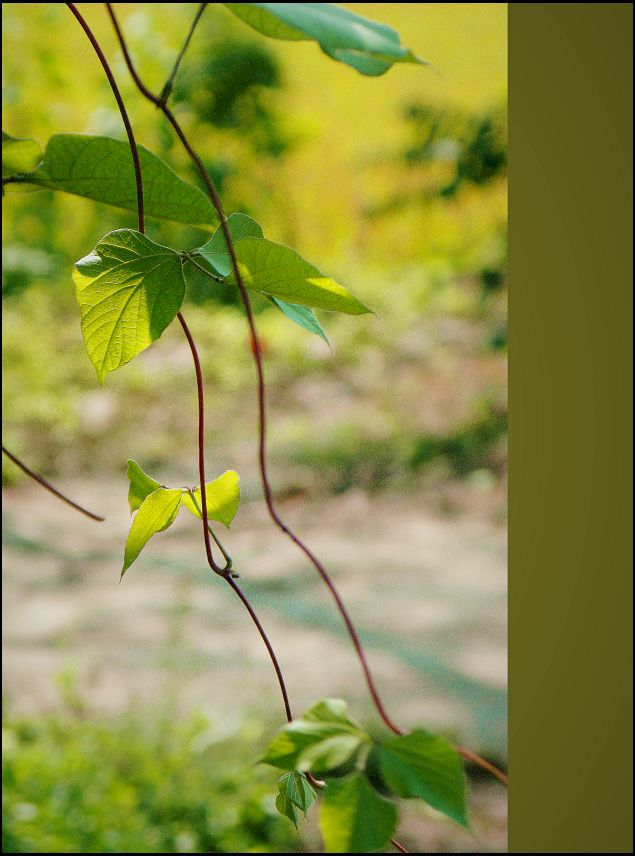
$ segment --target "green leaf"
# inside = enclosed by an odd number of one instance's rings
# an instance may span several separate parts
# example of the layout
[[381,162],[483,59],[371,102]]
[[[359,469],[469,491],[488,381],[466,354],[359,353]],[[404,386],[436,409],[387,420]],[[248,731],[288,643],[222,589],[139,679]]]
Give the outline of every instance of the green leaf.
[[317,3],[226,3],[226,7],[247,24],[264,35],[277,39],[294,41],[314,39],[328,56],[351,66],[364,75],[381,75],[397,62],[428,64],[401,44],[398,33],[386,25],[372,21],[333,4]]
[[[218,274],[224,277],[228,276],[232,270],[232,262],[222,226],[219,225],[209,241],[196,251]],[[233,243],[235,244],[242,239],[249,237],[263,238],[263,231],[259,224],[249,216],[241,213],[233,213],[226,221]]]
[[[29,182],[91,199],[131,211],[137,212],[137,196],[134,166],[129,143],[107,137],[72,134],[61,134],[52,136],[47,145],[42,166],[26,177]],[[162,160],[140,145],[139,156],[143,181],[145,211],[147,215],[209,228],[219,221],[212,204],[201,190],[183,180]]]
[[126,363],[160,336],[179,311],[184,296],[185,286],[180,255],[172,249],[156,244],[140,233],[129,229],[123,229],[108,233],[97,245],[91,254],[76,263],[73,276],[81,312],[81,327],[87,351],[101,383],[107,373],[115,370]]
[[[222,227],[219,226],[209,241],[196,251],[210,266],[217,274],[227,277],[232,271],[232,263]],[[307,307],[289,303],[274,297],[269,297],[270,301],[290,319],[305,329],[320,336],[329,344],[328,339],[312,310]],[[234,244],[247,237],[264,238],[262,227],[258,223],[247,215],[240,213],[233,213],[226,221]]]
[[151,536],[169,527],[175,518],[181,503],[182,491],[178,489],[159,488],[146,497],[140,506],[133,521],[128,537],[125,548],[124,562],[121,573],[121,578],[135,560]]
[[162,487],[160,484],[145,473],[134,460],[128,460],[127,465],[127,475],[130,482],[128,498],[131,514],[138,509],[147,496],[158,488]]
[[306,816],[308,810],[316,799],[316,793],[303,773],[292,771],[283,774],[278,780],[279,793],[276,799],[276,806],[279,812],[290,819],[297,828],[298,810]]
[[373,763],[378,765],[384,780],[393,793],[401,797],[416,797],[422,799],[434,808],[442,812],[463,826],[468,827],[466,800],[466,792],[464,768],[460,757],[454,748],[447,742],[423,729],[418,729],[406,735],[393,738],[373,748]]
[[364,853],[378,851],[385,847],[394,833],[397,823],[397,808],[390,802],[377,794],[368,784],[362,775],[355,773],[345,778],[329,781],[323,796],[320,812],[320,827],[324,841],[326,852],[339,853]]
[[262,762],[285,770],[309,769],[310,765],[305,763],[305,755],[309,750],[319,756],[318,746],[335,737],[343,736],[354,738],[335,745],[330,744],[325,748],[325,755],[332,751],[331,757],[341,758],[334,766],[338,765],[352,756],[364,741],[369,740],[368,736],[355,721],[348,717],[346,704],[341,700],[327,699],[316,703],[302,718],[297,719],[281,728],[269,745]]
[[317,702],[303,715],[302,719],[311,722],[337,724],[353,731],[361,731],[361,726],[349,716],[347,703],[341,699],[327,698]]
[[[239,474],[232,470],[228,470],[216,479],[206,484],[206,495],[208,518],[219,522],[229,528],[232,521],[238,509],[240,501]],[[200,514],[190,495],[186,493],[183,498],[183,504],[193,514],[200,519]],[[200,486],[193,492],[199,508],[203,507]]]
[[[265,239],[247,238],[236,243],[236,252],[239,269],[246,287],[289,302],[305,306],[321,308],[355,315],[364,314],[370,311],[345,288],[330,278],[323,275],[313,266],[292,249]],[[236,285],[235,273],[228,278],[229,283]]]
[[[350,764],[352,769],[364,739],[358,734],[336,734],[321,741],[305,749],[298,758],[297,768],[302,771],[311,771],[319,775],[327,775],[343,765]],[[352,771],[347,769],[346,773]]]
[[297,304],[293,304],[274,297],[270,297],[271,302],[279,308],[289,319],[310,332],[316,334],[322,338],[330,347],[330,343],[326,335],[312,309]]
[[35,140],[27,138],[16,138],[2,131],[2,176],[5,177],[13,175],[29,173],[35,169],[42,159],[42,151],[40,145]]

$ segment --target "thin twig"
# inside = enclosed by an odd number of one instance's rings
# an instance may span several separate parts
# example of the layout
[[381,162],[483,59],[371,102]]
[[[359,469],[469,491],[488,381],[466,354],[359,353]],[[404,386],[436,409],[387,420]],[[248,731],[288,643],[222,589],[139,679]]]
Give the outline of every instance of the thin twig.
[[173,68],[160,94],[159,99],[162,103],[166,103],[173,89],[174,82],[182,59],[187,49],[195,29],[208,3],[202,3],[199,8],[191,26],[190,30],[176,60]]
[[390,842],[398,851],[399,851],[403,853],[408,853],[409,851],[395,839],[391,837]]
[[106,519],[90,511],[80,505],[67,497],[52,485],[43,477],[34,472],[4,446],[2,446],[2,452],[25,473],[50,492],[71,507],[88,517],[98,522],[102,522]]

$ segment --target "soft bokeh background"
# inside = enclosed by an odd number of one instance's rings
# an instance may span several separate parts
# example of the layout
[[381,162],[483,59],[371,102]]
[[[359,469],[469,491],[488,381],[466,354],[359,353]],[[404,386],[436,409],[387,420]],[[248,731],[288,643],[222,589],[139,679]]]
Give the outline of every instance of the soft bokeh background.
[[[259,37],[215,3],[209,5],[184,61],[175,94],[175,109],[219,185],[228,211],[242,210],[260,220],[268,237],[289,244],[346,285],[378,314],[359,318],[320,314],[333,349],[256,301],[269,385],[271,473],[280,508],[331,569],[363,634],[387,706],[404,726],[423,724],[506,762],[505,502],[506,370],[506,4],[353,4],[356,12],[390,24],[435,67],[399,66],[373,80],[328,59],[312,43],[278,43]],[[65,194],[8,192],[3,200],[3,431],[5,445],[108,520],[98,525],[75,515],[4,462],[4,850],[11,852],[276,852],[315,849],[319,840],[311,822],[298,838],[273,807],[275,773],[251,765],[283,714],[275,680],[259,639],[237,601],[206,572],[198,528],[192,517],[152,540],[121,586],[116,585],[128,523],[125,463],[130,456],[164,484],[196,483],[195,389],[189,351],[178,326],[99,387],[82,343],[69,269],[109,229],[136,225],[135,216]],[[256,463],[255,380],[243,315],[233,294],[189,273],[185,314],[200,345],[207,387],[207,458],[210,477],[232,467],[242,474],[243,504],[226,542],[278,649],[296,711],[323,695],[343,696],[368,727],[379,727],[338,616],[310,566],[270,524],[262,504]],[[90,46],[63,4],[3,4],[3,129],[44,142],[55,132],[123,135],[117,107]],[[413,849],[435,852],[499,852],[505,850],[505,793],[475,773],[470,779],[475,839],[420,807],[404,806],[402,839]],[[160,89],[194,14],[194,4],[117,4],[132,52],[146,83]],[[195,183],[197,177],[155,110],[135,92],[101,5],[84,4],[85,13],[113,64],[139,140]],[[201,245],[204,232],[153,220],[147,230],[153,239],[181,249]]]

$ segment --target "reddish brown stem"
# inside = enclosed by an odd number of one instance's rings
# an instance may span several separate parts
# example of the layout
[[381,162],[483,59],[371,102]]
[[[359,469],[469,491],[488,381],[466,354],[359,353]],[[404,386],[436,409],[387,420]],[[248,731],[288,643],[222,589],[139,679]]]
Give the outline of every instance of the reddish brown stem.
[[466,760],[477,765],[495,777],[505,785],[508,785],[508,775],[495,766],[467,748],[457,744],[455,747],[458,753]]
[[[286,689],[275,653],[254,610],[245,596],[228,574],[224,574],[214,561],[211,550],[205,486],[204,457],[204,403],[202,374],[196,345],[183,316],[179,311],[178,317],[191,349],[196,372],[199,406],[199,434],[198,438],[199,460],[199,470],[201,485],[203,526],[206,551],[209,564],[214,571],[221,574],[232,586],[249,612],[266,646],[272,660],[281,688],[287,716],[291,718],[291,713]],[[118,104],[122,118],[127,131],[134,162],[137,189],[139,224],[139,231],[144,233],[143,200],[143,183],[137,145],[124,103],[111,70],[101,48],[89,27],[73,4],[67,4],[83,28],[98,56],[107,75]],[[109,6],[108,10],[121,40],[123,40],[112,11]]]
[[128,138],[134,164],[136,184],[139,230],[142,234],[145,230],[143,189],[138,150],[134,135],[124,102],[106,58],[98,42],[84,18],[73,3],[67,3],[66,5],[79,22],[92,45],[103,67],[118,105]]
[[105,518],[93,513],[67,497],[54,487],[43,477],[37,474],[28,467],[9,450],[2,446],[2,452],[25,473],[50,492],[71,507],[88,517],[96,521],[103,522]]
[[[396,734],[403,734],[402,729],[395,725],[386,712],[372,677],[361,641],[338,591],[330,576],[319,560],[295,533],[285,524],[276,511],[266,466],[266,407],[264,374],[260,349],[250,300],[239,269],[232,237],[228,228],[222,204],[213,182],[199,156],[190,143],[167,104],[148,90],[139,78],[110,4],[106,4],[118,38],[128,68],[138,88],[144,96],[161,109],[197,168],[217,212],[231,259],[234,273],[246,314],[251,336],[251,349],[256,367],[258,379],[259,427],[259,462],[261,479],[267,507],[273,522],[300,548],[317,570],[333,597],[353,643],[363,670],[370,695],[380,716],[388,728]],[[496,768],[474,753],[470,753],[470,759],[491,773]],[[494,774],[502,781],[506,781],[505,774],[498,771]]]
[[403,853],[408,853],[409,851],[395,839],[391,837],[390,842],[398,851],[399,851]]

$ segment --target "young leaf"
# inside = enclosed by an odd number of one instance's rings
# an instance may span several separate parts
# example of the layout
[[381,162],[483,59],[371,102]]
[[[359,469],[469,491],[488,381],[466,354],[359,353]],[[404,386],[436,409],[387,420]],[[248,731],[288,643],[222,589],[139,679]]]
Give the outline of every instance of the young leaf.
[[306,816],[308,810],[316,799],[316,793],[303,773],[292,771],[283,774],[278,780],[279,793],[276,799],[276,806],[279,812],[290,819],[297,828],[298,810]]
[[388,26],[367,19],[338,6],[322,3],[226,3],[226,7],[250,26],[264,35],[281,40],[315,40],[328,56],[351,66],[364,75],[378,76],[384,73],[396,62],[427,64],[401,44],[398,33]]
[[179,253],[155,243],[140,233],[126,228],[108,233],[97,245],[91,254],[77,262],[73,274],[77,296],[81,311],[81,327],[87,351],[101,383],[107,373],[115,370],[126,363],[160,336],[179,311],[186,290]]
[[[343,701],[335,699],[327,699],[315,704],[302,718],[297,719],[281,728],[269,745],[262,762],[285,770],[309,770],[311,765],[305,762],[305,754],[309,752],[314,753],[313,757],[320,757],[323,753],[325,761],[335,760],[333,767],[339,766],[357,752],[362,743],[369,739],[367,735],[356,722],[348,717],[346,705]],[[346,737],[345,741],[332,741],[332,737]]]
[[35,140],[26,138],[16,138],[2,131],[2,176],[5,177],[13,175],[29,173],[35,169],[42,159],[42,151],[40,145]]
[[289,319],[310,332],[314,333],[319,336],[330,346],[329,340],[314,313],[312,309],[297,304],[293,304],[274,297],[270,297],[271,302],[279,308]]
[[[322,308],[354,315],[364,314],[370,311],[345,288],[330,278],[323,275],[313,266],[292,249],[265,239],[247,238],[236,243],[236,252],[239,269],[246,287],[303,306]],[[236,286],[235,275],[233,272],[227,281]]]
[[388,843],[395,830],[397,822],[397,809],[392,803],[377,794],[359,773],[354,773],[346,778],[330,780],[324,793],[320,811],[320,827],[324,841],[326,852],[337,853],[364,853],[382,850]]
[[134,460],[128,460],[127,465],[127,475],[130,483],[128,497],[131,514],[138,509],[147,496],[161,486],[160,484],[145,473]]
[[178,489],[159,488],[146,497],[139,508],[132,524],[125,547],[124,562],[121,573],[121,578],[135,560],[151,536],[169,527],[174,520],[181,504],[182,491]]
[[[137,212],[137,197],[134,165],[128,142],[103,137],[74,134],[61,134],[52,136],[48,142],[41,167],[28,175],[27,180],[31,183],[85,197],[131,211]],[[144,184],[144,202],[146,215],[209,228],[219,221],[212,204],[201,190],[183,180],[162,160],[140,145],[139,156]]]
[[[196,251],[220,276],[227,277],[232,271],[232,262],[222,226],[219,225],[209,241]],[[242,239],[249,237],[263,238],[263,230],[257,222],[247,215],[240,213],[233,213],[227,220],[227,225],[234,244]]]
[[352,768],[345,771],[351,772],[363,741],[359,734],[337,734],[321,741],[305,749],[298,758],[297,768],[302,771],[311,771],[319,775],[326,775],[347,764]]
[[401,797],[418,797],[462,825],[468,827],[466,803],[465,775],[462,762],[456,750],[447,742],[423,729],[418,729],[406,735],[392,738],[372,749],[373,763],[378,765],[383,779],[394,794]]
[[[229,470],[214,480],[206,484],[206,497],[208,518],[219,522],[229,527],[239,507],[240,499],[239,476],[235,471]],[[183,502],[184,506],[200,519],[201,515],[196,506],[202,509],[202,500],[200,486],[194,492],[196,505],[188,493],[184,493]]]

